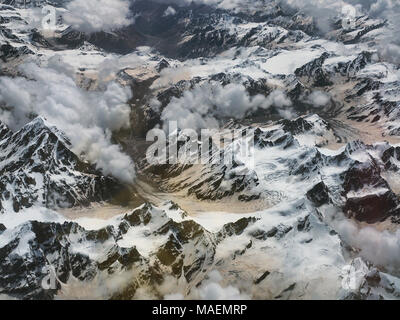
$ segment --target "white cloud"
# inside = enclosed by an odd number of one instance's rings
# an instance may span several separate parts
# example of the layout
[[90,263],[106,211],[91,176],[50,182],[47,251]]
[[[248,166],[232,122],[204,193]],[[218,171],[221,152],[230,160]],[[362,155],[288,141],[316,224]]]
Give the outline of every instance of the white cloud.
[[380,231],[372,227],[358,227],[353,221],[347,220],[342,220],[338,225],[338,229],[342,237],[351,245],[357,248],[361,249],[361,255],[368,260],[377,265],[382,265],[388,267],[391,271],[396,270],[400,267],[400,259],[399,255],[400,249],[400,229],[392,233],[386,230]]
[[134,21],[130,14],[130,2],[127,0],[73,0],[66,5],[67,12],[63,15],[65,24],[71,25],[75,29],[83,32],[90,33],[101,31],[110,31],[128,26]]
[[184,298],[183,294],[179,293],[171,293],[173,294],[168,294],[164,296],[164,300],[183,300]]
[[[343,8],[351,6],[355,9],[356,15],[367,14],[374,18],[388,19],[393,30],[386,35],[386,42],[399,44],[400,40],[400,2],[396,0],[276,0],[284,9],[289,7],[301,11],[307,15],[313,17],[316,24],[319,29],[324,32],[331,31],[331,18],[344,14]],[[244,11],[249,12],[253,10],[263,10],[266,6],[266,0],[169,0],[169,2],[180,6],[184,6],[193,3],[200,4],[204,4],[236,12]],[[155,0],[164,3],[164,0]],[[384,48],[385,44],[381,46]]]
[[0,112],[0,120],[10,126],[13,130],[17,130],[30,120],[29,116],[33,114],[43,116],[50,122],[66,133],[72,144],[74,153],[83,154],[86,159],[95,164],[105,174],[109,174],[125,182],[132,182],[135,175],[134,165],[129,157],[121,151],[119,146],[111,143],[111,132],[129,127],[130,109],[126,102],[132,94],[128,88],[124,88],[113,82],[109,83],[103,91],[88,92],[78,87],[70,74],[71,69],[68,65],[54,64],[50,60],[48,68],[41,68],[33,63],[27,63],[20,66],[20,71],[26,75],[28,79],[20,77],[13,78],[5,77],[0,77],[0,101],[11,108]]
[[187,80],[191,79],[193,75],[188,67],[170,67],[163,69],[160,73],[160,77],[156,80],[154,82],[151,87],[151,89],[157,89],[165,87],[171,86],[182,80]]
[[251,299],[249,295],[241,293],[238,288],[234,287],[230,285],[224,287],[220,284],[223,279],[221,275],[218,271],[211,271],[208,276],[210,278],[202,284],[198,289],[200,298],[204,300],[246,300]]
[[318,107],[317,108],[326,106],[329,102],[330,101],[330,97],[328,94],[321,91],[313,91],[308,97],[308,101],[316,107]]
[[397,45],[392,43],[383,43],[380,47],[378,53],[381,58],[385,61],[399,65],[400,65],[400,46]]
[[[162,285],[158,287],[159,292],[164,294],[164,300],[181,300],[185,299],[206,300],[247,300],[251,299],[251,295],[240,290],[238,288],[231,285],[223,285],[224,280],[221,274],[217,270],[213,270],[208,273],[206,278],[202,281],[201,285],[196,288],[191,288],[190,293],[182,294],[186,291],[187,283],[170,277],[167,277]],[[174,293],[170,291],[179,291]]]
[[283,92],[278,90],[274,91],[267,97],[262,95],[250,96],[242,84],[229,84],[224,87],[216,81],[198,86],[191,90],[185,91],[182,97],[178,98],[174,97],[162,112],[161,118],[164,122],[169,121],[178,121],[179,128],[190,128],[195,129],[218,128],[219,124],[219,120],[233,118],[240,119],[244,117],[248,111],[254,111],[258,108],[267,109],[272,106],[276,106],[284,115],[291,105],[291,101],[287,98]]
[[328,208],[325,213],[328,220],[344,241],[349,245],[356,249],[360,250],[360,256],[378,266],[384,266],[390,271],[396,271],[400,266],[400,258],[399,254],[400,250],[400,230],[398,230],[391,232],[387,230],[379,230],[373,226],[362,226],[350,219],[345,218],[343,214],[332,208]]
[[169,6],[165,11],[163,15],[164,16],[172,16],[176,14],[176,10],[173,7]]

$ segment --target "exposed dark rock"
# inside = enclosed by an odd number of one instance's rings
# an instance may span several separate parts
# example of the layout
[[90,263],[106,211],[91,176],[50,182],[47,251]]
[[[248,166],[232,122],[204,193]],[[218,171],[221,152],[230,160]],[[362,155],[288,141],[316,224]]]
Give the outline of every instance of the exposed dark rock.
[[163,59],[157,64],[156,68],[157,72],[160,72],[164,69],[170,67],[170,64],[164,59]]
[[318,207],[324,204],[328,204],[330,202],[329,191],[329,190],[326,185],[322,182],[316,184],[312,189],[307,192],[307,198],[311,201]]
[[348,217],[353,217],[359,221],[364,221],[369,223],[373,223],[384,220],[386,218],[390,215],[398,215],[400,211],[397,207],[398,207],[398,198],[390,190],[382,194],[370,194],[362,196],[348,198],[344,207],[344,211]]
[[255,283],[256,285],[262,282],[270,273],[271,272],[267,271],[265,272],[258,278],[254,281],[254,285]]
[[320,57],[308,63],[295,71],[296,76],[300,77],[304,77],[308,78],[308,81],[311,81],[315,87],[322,87],[331,85],[332,83],[323,67],[323,64],[328,57],[329,59],[329,53],[325,52]]
[[19,48],[14,47],[9,44],[2,44],[0,47],[0,58],[3,62],[7,62],[8,60],[18,58],[24,55],[33,54],[33,53],[27,46],[17,47]]

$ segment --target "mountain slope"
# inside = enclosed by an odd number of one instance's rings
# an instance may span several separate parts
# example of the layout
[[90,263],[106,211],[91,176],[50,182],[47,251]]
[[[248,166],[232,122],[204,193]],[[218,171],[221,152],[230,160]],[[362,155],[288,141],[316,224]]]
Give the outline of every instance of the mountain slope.
[[93,202],[98,202],[111,199],[121,193],[129,191],[114,178],[104,176],[89,164],[79,159],[70,149],[70,144],[66,137],[56,128],[52,126],[44,119],[39,117],[27,124],[18,132],[12,133],[3,123],[1,129],[0,153],[1,210],[5,212],[13,211],[17,212],[24,208],[28,208],[37,205],[53,208],[79,206],[86,206]]

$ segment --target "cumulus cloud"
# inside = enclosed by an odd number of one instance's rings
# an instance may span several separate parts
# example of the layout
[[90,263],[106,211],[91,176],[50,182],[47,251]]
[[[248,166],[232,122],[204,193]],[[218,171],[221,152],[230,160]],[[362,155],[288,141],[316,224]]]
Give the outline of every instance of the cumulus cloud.
[[[244,117],[247,112],[257,110],[258,108],[267,109],[274,106],[281,110],[283,116],[286,109],[291,106],[291,102],[282,91],[277,90],[273,92],[267,97],[262,95],[250,96],[242,84],[230,84],[223,86],[215,81],[198,86],[191,90],[185,91],[182,97],[178,98],[174,97],[161,114],[161,118],[164,122],[171,121],[178,121],[178,127],[182,129],[189,128],[195,129],[218,128],[220,119],[234,118],[239,119]],[[152,104],[157,107],[156,103]]]
[[395,64],[400,65],[400,46],[392,43],[385,43],[387,44],[381,46],[379,51],[378,51],[380,58],[391,63]]
[[73,72],[71,66],[53,63],[51,59],[47,68],[40,67],[33,63],[26,63],[20,66],[20,71],[25,74],[28,78],[18,77],[14,78],[0,77],[0,102],[9,107],[0,111],[0,120],[7,124],[12,130],[17,130],[31,120],[33,114],[43,116],[50,122],[66,133],[72,144],[73,151],[96,165],[104,174],[113,176],[125,182],[132,182],[135,175],[134,166],[129,156],[123,153],[118,145],[111,143],[111,132],[129,127],[130,107],[125,103],[131,96],[130,89],[122,87],[114,82],[109,83],[103,91],[88,92],[78,87],[72,76]]
[[179,293],[171,293],[173,294],[168,294],[164,296],[164,300],[183,300],[184,298],[183,294]]
[[107,84],[110,80],[115,78],[120,71],[126,69],[141,69],[143,70],[142,66],[147,63],[145,61],[147,54],[151,51],[151,47],[138,47],[136,51],[132,53],[120,56],[121,55],[109,55],[101,62],[96,66],[97,75],[96,80],[99,86],[103,86]]
[[214,270],[209,273],[208,276],[209,279],[204,282],[198,289],[198,292],[201,299],[206,300],[246,300],[250,299],[250,296],[244,293],[241,293],[239,289],[230,285],[224,287],[220,284],[223,279],[221,275],[218,271]]
[[328,104],[330,100],[330,96],[326,93],[321,91],[313,91],[308,97],[308,102],[309,102],[314,106],[317,108],[323,107],[327,105]]
[[288,5],[297,9],[300,9],[306,13],[312,15],[316,20],[319,27],[324,31],[329,31],[329,26],[327,23],[327,16],[339,15],[343,13],[343,8],[350,5],[354,8],[356,15],[367,14],[372,17],[375,18],[385,19],[389,21],[392,27],[394,28],[391,33],[387,35],[388,40],[390,38],[394,41],[398,41],[400,40],[398,31],[400,31],[400,3],[396,0],[348,0],[344,1],[340,0],[281,0],[281,3]]
[[170,86],[173,85],[182,80],[188,80],[192,78],[192,72],[191,74],[190,69],[191,68],[179,66],[181,67],[164,68],[160,73],[160,77],[156,80],[154,82],[151,87],[153,89],[157,89]]
[[66,5],[67,12],[63,16],[65,23],[71,26],[75,29],[83,32],[90,33],[101,31],[110,31],[128,26],[133,22],[133,18],[130,13],[130,2],[127,0],[73,0]]
[[163,16],[167,17],[168,16],[172,16],[176,14],[176,11],[173,7],[169,6],[165,11],[163,15]]
[[400,229],[392,232],[385,230],[382,231],[377,229],[372,226],[360,226],[353,221],[344,217],[343,213],[336,211],[335,209],[329,208],[326,212],[326,216],[335,230],[348,245],[360,250],[360,256],[378,266],[383,266],[390,271],[396,271],[400,266],[400,258],[399,254],[400,250]]
[[[340,0],[280,0],[280,4],[285,8],[293,8],[313,17],[315,22],[318,29],[323,32],[327,32],[331,30],[330,19],[336,16],[341,14],[344,7],[350,5],[344,1]],[[356,8],[353,9],[357,10]]]
[[[378,0],[375,2],[370,4],[370,9],[369,11],[370,15],[379,17],[380,16],[389,13],[386,11],[395,9],[398,5],[397,1],[387,0]],[[371,1],[360,1],[363,3],[368,2],[365,4],[367,4]]]

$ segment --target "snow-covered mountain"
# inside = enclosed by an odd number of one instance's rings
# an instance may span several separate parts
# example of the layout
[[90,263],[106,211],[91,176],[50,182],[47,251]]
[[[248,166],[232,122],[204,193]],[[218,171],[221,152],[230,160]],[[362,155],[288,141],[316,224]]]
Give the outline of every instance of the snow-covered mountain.
[[[360,258],[354,258],[349,265],[356,267],[356,290],[347,290],[340,287],[341,282],[346,276],[341,269],[348,260],[342,251],[344,245],[337,234],[314,214],[308,212],[306,203],[298,200],[296,213],[282,209],[241,218],[234,222],[224,224],[212,222],[212,215],[207,217],[210,221],[204,227],[200,222],[204,217],[190,218],[174,203],[168,202],[161,208],[146,204],[132,212],[117,217],[94,230],[88,230],[77,223],[67,221],[63,223],[30,221],[11,229],[5,229],[0,236],[1,250],[2,293],[25,299],[70,298],[88,297],[122,299],[139,298],[145,289],[150,298],[162,298],[166,293],[195,298],[201,298],[208,281],[207,275],[211,270],[219,272],[224,278],[219,285],[236,284],[242,290],[250,285],[249,293],[255,298],[295,299],[302,298],[329,298],[337,295],[342,298],[394,298],[398,296],[399,279],[380,271]],[[57,287],[50,290],[43,289],[41,281],[49,271],[57,278]],[[293,267],[303,272],[303,277],[299,278],[289,272]],[[91,286],[88,292],[82,292],[83,286]],[[238,219],[231,216],[227,219]]]
[[[117,299],[209,298],[215,287],[221,299],[399,299],[400,295],[400,211],[399,66],[395,53],[397,46],[387,35],[394,33],[396,21],[359,11],[348,28],[337,11],[322,23],[310,10],[288,6],[285,1],[249,0],[230,8],[227,1],[178,5],[173,1],[127,1],[130,12],[111,10],[106,20],[101,9],[85,12],[79,1],[18,1],[0,0],[0,227],[0,297],[27,299],[63,299],[86,298]],[[232,162],[214,161],[205,164],[181,163],[150,164],[145,154],[151,142],[144,141],[151,128],[163,129],[181,153],[192,152],[184,142],[190,139],[184,129],[214,129],[215,136],[234,129],[240,141],[253,140],[252,161],[242,156],[236,141],[228,144],[215,139],[209,153],[211,161],[229,153]],[[43,29],[43,5],[52,5],[58,14],[54,29]],[[169,121],[177,121],[177,131],[168,132]],[[199,151],[204,141],[196,140],[195,151]],[[42,281],[50,278],[50,290]]]
[[111,177],[104,176],[90,164],[81,160],[70,149],[70,143],[63,133],[55,127],[50,125],[45,119],[38,117],[24,126],[20,131],[14,133],[3,124],[1,124],[1,140],[0,144],[1,154],[1,212],[18,212],[23,209],[38,205],[50,208],[70,207],[79,205],[86,206],[93,202],[98,202],[109,200],[123,192],[129,193],[128,188]]

